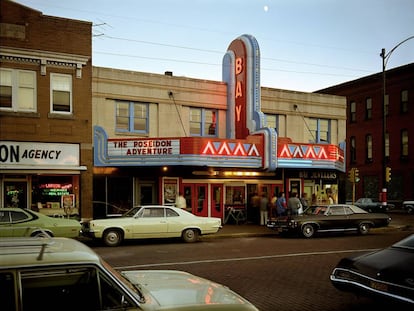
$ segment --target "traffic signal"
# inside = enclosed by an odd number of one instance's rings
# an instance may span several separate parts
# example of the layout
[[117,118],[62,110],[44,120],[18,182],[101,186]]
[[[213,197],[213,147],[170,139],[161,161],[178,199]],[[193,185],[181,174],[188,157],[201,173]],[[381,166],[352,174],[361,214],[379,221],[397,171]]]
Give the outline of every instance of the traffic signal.
[[360,169],[356,168],[354,170],[354,180],[356,183],[360,181],[359,174],[359,170]]
[[348,180],[352,183],[356,182],[355,181],[355,169],[353,168],[351,168],[348,173]]
[[390,167],[386,167],[385,178],[386,182],[390,182],[391,178],[391,169]]

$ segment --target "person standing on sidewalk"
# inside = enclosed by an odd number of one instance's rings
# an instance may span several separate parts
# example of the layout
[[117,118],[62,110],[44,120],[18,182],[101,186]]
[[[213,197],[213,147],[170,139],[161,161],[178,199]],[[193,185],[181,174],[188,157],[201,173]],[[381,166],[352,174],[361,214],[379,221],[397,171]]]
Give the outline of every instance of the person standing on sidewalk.
[[184,197],[182,192],[179,192],[179,194],[176,200],[176,207],[180,208],[185,210],[186,208],[186,199]]
[[298,215],[298,211],[301,206],[302,208],[302,205],[298,197],[298,194],[294,192],[292,192],[290,197],[289,197],[287,205],[288,205],[288,215]]
[[287,215],[286,211],[287,207],[286,201],[285,194],[284,192],[281,192],[279,197],[276,202],[276,206],[277,216],[285,216]]
[[263,192],[261,196],[260,205],[260,225],[266,225],[268,220],[268,211],[269,201],[265,192]]

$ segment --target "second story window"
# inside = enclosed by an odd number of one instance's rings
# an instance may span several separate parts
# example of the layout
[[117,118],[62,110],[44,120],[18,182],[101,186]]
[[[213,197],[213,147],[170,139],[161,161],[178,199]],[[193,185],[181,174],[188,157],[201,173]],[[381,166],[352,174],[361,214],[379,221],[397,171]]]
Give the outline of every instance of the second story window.
[[279,125],[279,116],[274,114],[266,114],[266,126],[270,128],[273,128],[279,133],[278,129]]
[[390,153],[390,147],[389,134],[387,131],[385,134],[385,156],[388,160],[389,159]]
[[50,82],[51,87],[50,89],[51,95],[50,93],[51,101],[51,112],[54,113],[70,114],[73,113],[72,102],[72,76],[64,74],[53,74],[53,72],[50,76],[51,81]]
[[366,134],[366,161],[368,162],[372,162],[373,158],[372,141],[372,137],[369,133],[367,136]]
[[408,131],[407,129],[403,129],[402,131],[401,129],[401,157],[403,158],[407,158],[408,156]]
[[351,163],[355,163],[356,161],[356,137],[354,136],[353,135],[350,139],[350,161]]
[[[389,96],[387,93],[385,96],[385,105],[382,109],[386,110],[385,111],[385,115],[388,116],[389,112]],[[381,115],[383,115],[383,111],[381,111]]]
[[310,119],[309,120],[309,136],[308,141],[312,143],[330,143],[331,138],[330,137],[330,120],[326,119],[320,119],[312,118]]
[[405,113],[408,112],[408,90],[405,90],[401,91],[401,102],[400,107],[401,113]]
[[35,112],[37,108],[36,99],[36,72],[32,71],[8,69],[0,69],[0,110],[4,111]]
[[354,101],[353,100],[350,104],[350,122],[352,123],[356,122],[356,102]]
[[372,119],[372,100],[371,98],[367,98],[366,101],[366,113],[365,118],[368,120]]
[[149,118],[148,107],[148,103],[133,102],[121,101],[117,101],[116,104],[116,132],[126,132],[146,134],[148,133],[148,122]]
[[217,136],[217,110],[212,109],[198,108],[190,108],[190,136]]

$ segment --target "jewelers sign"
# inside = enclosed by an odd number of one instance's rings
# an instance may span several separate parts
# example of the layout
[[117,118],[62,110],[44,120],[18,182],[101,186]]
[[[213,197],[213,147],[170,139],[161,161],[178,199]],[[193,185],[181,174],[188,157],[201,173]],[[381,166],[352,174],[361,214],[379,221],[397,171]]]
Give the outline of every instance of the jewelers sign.
[[180,143],[179,139],[141,139],[143,140],[132,139],[134,140],[126,139],[119,140],[115,139],[108,139],[108,156],[121,156],[125,157],[134,156],[152,156],[175,155],[180,155]]

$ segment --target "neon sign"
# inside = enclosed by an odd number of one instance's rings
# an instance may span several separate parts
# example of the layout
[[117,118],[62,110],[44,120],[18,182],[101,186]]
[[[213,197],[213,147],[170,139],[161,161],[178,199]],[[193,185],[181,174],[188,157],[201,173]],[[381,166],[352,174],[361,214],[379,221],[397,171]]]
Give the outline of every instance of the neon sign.
[[225,141],[215,142],[208,141],[202,149],[201,154],[204,155],[210,155],[233,156],[254,156],[259,157],[260,155],[256,145],[255,144],[236,142],[229,142]]
[[335,145],[326,145],[304,144],[296,144],[291,143],[287,144],[278,144],[278,158],[299,159],[331,160],[334,161],[344,162],[344,151]]

